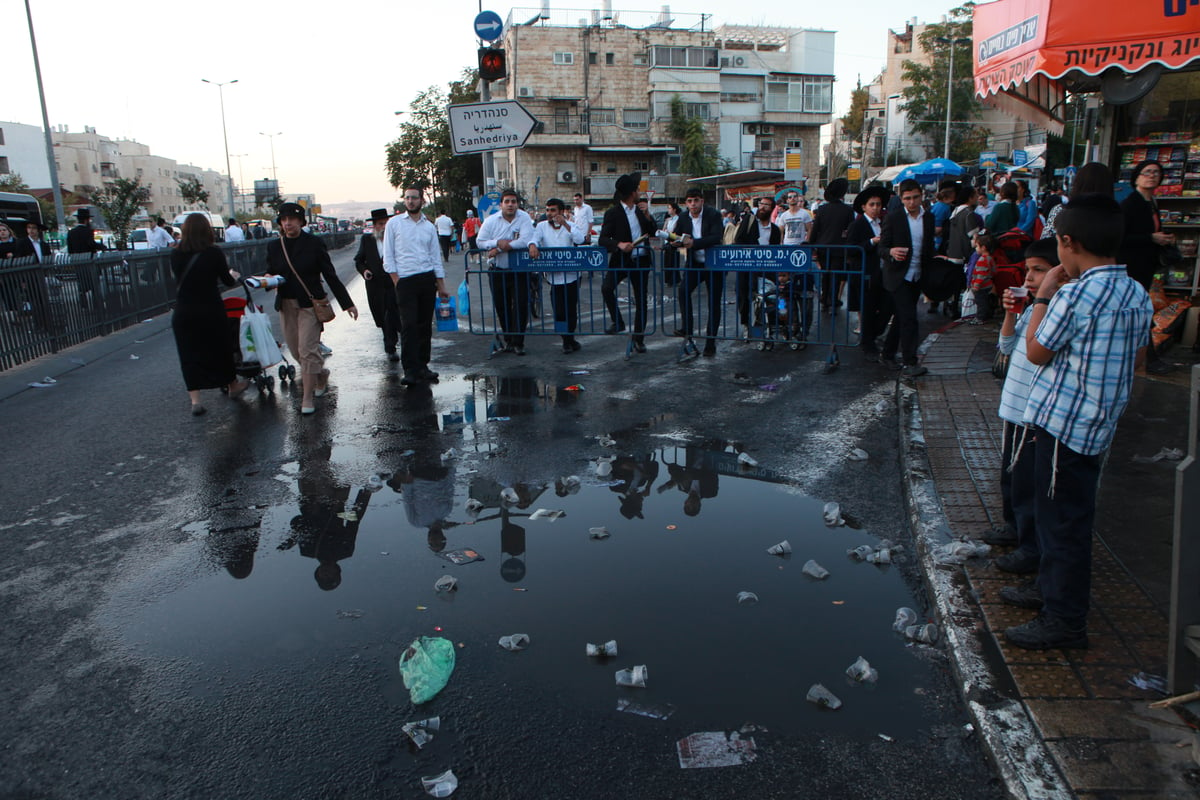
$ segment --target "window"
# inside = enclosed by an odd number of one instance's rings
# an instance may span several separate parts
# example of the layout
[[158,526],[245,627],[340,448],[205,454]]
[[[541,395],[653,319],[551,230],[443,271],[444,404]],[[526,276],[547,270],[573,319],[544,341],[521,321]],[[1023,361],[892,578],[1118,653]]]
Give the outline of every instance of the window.
[[615,53],[609,52],[605,54],[605,65],[611,66],[615,64]]
[[669,46],[655,46],[653,50],[655,66],[666,67],[716,68],[719,63],[718,49],[714,48],[708,48]]
[[786,139],[784,145],[786,149],[803,149],[803,141],[799,139]]
[[0,130],[0,145],[5,145],[3,129],[1,127]]
[[606,165],[606,172],[612,174],[617,173],[617,167],[616,163],[612,162],[608,162]]
[[649,171],[649,161],[633,161],[632,168],[634,171],[647,172]]
[[623,126],[628,129],[637,130],[645,130],[649,128],[650,114],[648,109],[623,109]]
[[635,66],[647,66],[649,63],[649,56],[647,52],[643,51],[639,51],[634,53],[632,57],[632,64]]
[[761,102],[761,94],[756,92],[722,92],[720,97],[721,102],[756,103]]
[[[713,120],[719,118],[719,105],[700,102],[683,102],[684,114],[689,118],[698,118],[704,120]],[[671,119],[671,102],[656,102],[654,108],[656,119],[667,120]]]
[[706,120],[710,118],[710,106],[706,103],[685,103],[685,110],[687,118],[698,118]]
[[9,174],[10,170],[8,157],[4,156],[0,156],[0,174]]
[[615,109],[591,109],[589,112],[589,118],[590,124],[594,126],[603,125],[616,125],[616,114]]
[[775,75],[768,78],[766,110],[811,113],[830,113],[832,109],[833,78],[829,77],[811,76],[785,76]]
[[773,138],[767,137],[760,137],[758,143],[760,151],[769,152],[774,150],[774,142]]
[[593,174],[600,172],[600,167],[599,162],[589,162],[589,172]]
[[574,62],[574,54],[571,52],[555,52],[553,55],[553,63],[556,65],[572,65]]
[[588,52],[588,65],[596,65],[598,62],[598,53],[594,52]]

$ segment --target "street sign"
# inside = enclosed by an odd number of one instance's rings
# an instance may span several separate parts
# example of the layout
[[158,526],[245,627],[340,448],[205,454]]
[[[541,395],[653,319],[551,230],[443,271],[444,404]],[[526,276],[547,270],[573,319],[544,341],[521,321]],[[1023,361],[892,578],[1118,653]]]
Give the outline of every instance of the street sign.
[[493,102],[452,105],[448,107],[448,114],[453,154],[459,155],[522,147],[538,121],[516,100],[506,100]]
[[784,152],[784,179],[789,182],[800,181],[804,180],[802,165],[802,159],[803,151],[802,147],[787,147]]
[[727,271],[777,272],[808,272],[816,269],[810,250],[803,246],[714,246],[707,250],[707,264],[709,268]]
[[483,11],[477,15],[474,21],[474,32],[480,39],[489,42],[497,41],[501,36],[503,32],[503,22],[497,13],[490,11]]
[[979,169],[995,169],[998,165],[998,152],[993,151],[989,152],[981,152],[979,155]]
[[488,192],[479,199],[477,206],[480,219],[484,219],[489,216],[499,211],[500,199],[500,191],[493,190]]
[[1023,149],[1014,149],[1012,155],[1012,161],[1014,166],[1019,167],[1025,166],[1029,161],[1029,159],[1027,151]]
[[1072,181],[1075,177],[1078,169],[1074,165],[1070,165],[1065,168],[1065,176],[1068,181]]
[[847,169],[847,180],[852,181],[861,180],[861,172],[860,168],[855,167],[851,167]]

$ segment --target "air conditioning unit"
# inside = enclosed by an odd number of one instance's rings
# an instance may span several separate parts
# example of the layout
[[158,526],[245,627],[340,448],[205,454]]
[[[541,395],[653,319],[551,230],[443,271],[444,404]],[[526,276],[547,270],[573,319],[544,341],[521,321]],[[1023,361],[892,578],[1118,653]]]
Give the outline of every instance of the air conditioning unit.
[[557,173],[557,182],[563,184],[574,184],[576,181],[576,177],[573,171],[561,171]]
[[875,126],[873,131],[875,135],[884,135],[886,131],[885,127],[881,125]]
[[731,58],[731,65],[734,67],[744,67],[746,64],[746,58],[743,56],[737,56]]
[[518,97],[523,98],[530,98],[534,97],[534,91],[532,87],[518,87]]
[[757,135],[759,131],[759,126],[753,123],[749,123],[744,125],[744,131],[745,135]]
[[773,126],[766,124],[761,124],[759,127],[759,133],[763,135],[769,135],[773,134]]

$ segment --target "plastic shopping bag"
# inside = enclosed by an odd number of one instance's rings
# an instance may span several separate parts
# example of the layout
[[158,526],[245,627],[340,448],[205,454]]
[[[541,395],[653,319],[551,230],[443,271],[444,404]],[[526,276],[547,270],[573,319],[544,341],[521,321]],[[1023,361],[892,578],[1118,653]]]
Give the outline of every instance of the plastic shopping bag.
[[438,299],[435,309],[435,315],[436,327],[439,332],[451,332],[458,331],[458,324],[455,299],[453,296],[445,300]]
[[269,319],[265,313],[260,311],[252,304],[247,304],[239,326],[239,345],[244,362],[257,362],[263,369],[282,361],[282,355],[271,330]]
[[469,316],[470,312],[470,299],[468,282],[465,278],[460,284],[457,291],[457,312],[463,316]]

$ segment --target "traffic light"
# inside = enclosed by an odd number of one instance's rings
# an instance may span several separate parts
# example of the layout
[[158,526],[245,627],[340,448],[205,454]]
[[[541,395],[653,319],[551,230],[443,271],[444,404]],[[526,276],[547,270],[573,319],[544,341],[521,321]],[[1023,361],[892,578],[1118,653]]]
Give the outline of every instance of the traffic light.
[[503,80],[506,76],[506,54],[503,48],[487,47],[481,47],[478,51],[478,60],[479,76],[481,80],[488,81]]

